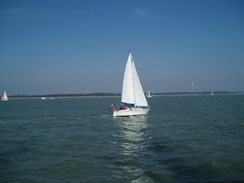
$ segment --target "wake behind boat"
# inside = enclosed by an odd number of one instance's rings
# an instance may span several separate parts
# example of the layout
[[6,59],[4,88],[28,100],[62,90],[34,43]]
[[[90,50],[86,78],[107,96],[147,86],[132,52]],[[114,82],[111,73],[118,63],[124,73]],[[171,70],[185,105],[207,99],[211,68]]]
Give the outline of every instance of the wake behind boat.
[[117,117],[118,116],[130,116],[147,115],[150,109],[149,107],[144,93],[138,76],[133,58],[131,53],[130,52],[127,62],[125,70],[123,83],[122,94],[121,102],[119,110],[115,110],[113,106],[109,106],[111,107],[109,108],[114,110],[113,114],[113,116]]

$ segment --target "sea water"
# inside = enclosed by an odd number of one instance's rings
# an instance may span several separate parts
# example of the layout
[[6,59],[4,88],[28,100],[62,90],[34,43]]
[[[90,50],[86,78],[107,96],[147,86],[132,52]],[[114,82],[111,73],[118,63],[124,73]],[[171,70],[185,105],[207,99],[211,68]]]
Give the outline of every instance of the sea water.
[[122,183],[126,182],[136,183],[177,182],[181,183],[196,182],[244,182],[244,95],[229,95],[195,96],[158,96],[147,99],[151,107],[147,117],[112,117],[112,112],[107,108],[112,104],[117,105],[121,101],[119,97],[84,98],[42,99],[11,99],[6,102],[0,102],[0,182],[7,183],[11,182],[25,183],[32,182],[39,183],[68,182],[77,183],[81,182]]

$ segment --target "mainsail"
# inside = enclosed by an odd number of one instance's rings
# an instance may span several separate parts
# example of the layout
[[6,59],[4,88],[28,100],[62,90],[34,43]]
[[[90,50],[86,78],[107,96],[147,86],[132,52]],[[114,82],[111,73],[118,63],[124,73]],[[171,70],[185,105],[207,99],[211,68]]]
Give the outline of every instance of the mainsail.
[[121,102],[127,104],[127,105],[131,105],[137,107],[148,107],[148,104],[143,91],[140,81],[138,76],[133,58],[131,53],[130,53],[128,58],[124,75],[123,85],[122,94],[122,98]]

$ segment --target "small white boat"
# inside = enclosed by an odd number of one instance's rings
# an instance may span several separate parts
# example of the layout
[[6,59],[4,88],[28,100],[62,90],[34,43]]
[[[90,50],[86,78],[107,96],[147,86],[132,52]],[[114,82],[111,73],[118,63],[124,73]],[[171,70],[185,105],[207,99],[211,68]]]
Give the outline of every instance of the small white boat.
[[1,96],[2,101],[8,101],[8,97],[7,96],[6,91],[4,91]]
[[214,92],[212,90],[211,95],[214,95]]
[[131,53],[130,52],[127,62],[124,75],[122,93],[120,108],[119,110],[115,110],[112,108],[110,108],[114,110],[113,114],[114,117],[123,116],[136,116],[147,115],[150,109],[149,107],[144,93],[137,73],[133,58]]
[[44,100],[47,98],[43,97],[40,99]]
[[150,98],[152,97],[149,90],[148,91],[147,97]]

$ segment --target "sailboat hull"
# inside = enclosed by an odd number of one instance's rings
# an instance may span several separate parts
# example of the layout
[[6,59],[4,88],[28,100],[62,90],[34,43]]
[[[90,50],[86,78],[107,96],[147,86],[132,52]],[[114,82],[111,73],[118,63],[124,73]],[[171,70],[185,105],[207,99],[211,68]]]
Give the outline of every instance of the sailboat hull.
[[2,101],[8,101],[8,98],[3,98]]
[[115,117],[119,117],[134,116],[142,116],[147,115],[148,111],[149,113],[150,108],[128,108],[130,109],[122,110],[114,111],[113,116]]

